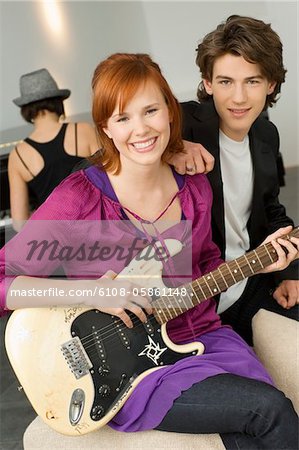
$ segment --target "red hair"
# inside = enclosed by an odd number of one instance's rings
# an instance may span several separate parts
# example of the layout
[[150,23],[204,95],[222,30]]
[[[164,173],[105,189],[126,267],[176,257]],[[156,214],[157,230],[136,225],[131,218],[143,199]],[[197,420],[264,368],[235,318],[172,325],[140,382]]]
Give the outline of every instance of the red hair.
[[148,81],[153,81],[159,88],[163,96],[168,107],[170,119],[170,139],[162,157],[165,162],[173,154],[183,150],[183,146],[181,134],[181,112],[179,103],[173,94],[168,84],[163,76],[159,67],[147,54],[138,54],[116,53],[107,58],[98,65],[95,70],[92,81],[93,96],[92,113],[93,119],[103,147],[103,152],[91,159],[94,164],[100,163],[105,170],[118,174],[120,170],[120,162],[119,153],[112,140],[108,138],[103,129],[107,126],[107,122],[119,102],[119,112],[123,112],[126,105],[133,97],[140,86],[144,85]]

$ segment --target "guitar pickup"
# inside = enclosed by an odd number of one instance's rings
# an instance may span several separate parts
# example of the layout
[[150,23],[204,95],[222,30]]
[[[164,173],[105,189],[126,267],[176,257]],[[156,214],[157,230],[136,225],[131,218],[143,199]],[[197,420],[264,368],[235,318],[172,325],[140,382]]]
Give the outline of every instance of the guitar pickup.
[[[130,341],[128,336],[126,332],[126,328],[127,328],[123,323],[123,322],[118,319],[119,320],[114,320],[115,328],[116,331],[123,345],[128,349],[130,349]],[[129,312],[130,317],[132,318],[133,314],[132,316]],[[114,318],[114,316],[111,317]]]
[[[106,359],[106,353],[104,345],[102,341],[100,332],[98,331],[93,331],[92,334],[92,339],[97,352],[100,359],[104,362]],[[92,327],[93,329],[96,327]]]
[[143,323],[143,325],[147,334],[149,335],[153,335],[155,331],[154,328],[151,323],[150,319],[149,317],[146,323]]
[[61,345],[61,349],[65,359],[71,370],[71,372],[75,375],[76,379],[78,379],[88,374],[90,369],[92,368],[92,364],[78,336],[77,336],[72,339],[68,341]]

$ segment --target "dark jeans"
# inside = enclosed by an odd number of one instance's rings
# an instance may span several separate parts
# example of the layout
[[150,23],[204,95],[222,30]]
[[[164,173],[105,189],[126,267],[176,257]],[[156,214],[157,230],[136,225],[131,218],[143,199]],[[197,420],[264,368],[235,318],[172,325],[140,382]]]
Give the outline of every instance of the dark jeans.
[[290,400],[286,398],[282,392],[266,383],[230,374],[221,374],[207,379],[194,385],[178,398],[157,429],[164,431],[199,434],[204,433],[220,433],[225,448],[231,450],[259,450],[263,449],[280,450],[298,450],[298,418]]
[[295,305],[292,309],[287,310],[281,307],[272,296],[275,284],[272,275],[258,275],[249,279],[245,290],[239,300],[220,315],[223,324],[230,324],[236,332],[251,346],[253,345],[252,340],[252,328],[251,324],[253,316],[262,308],[274,312],[278,314],[299,321],[299,305]]

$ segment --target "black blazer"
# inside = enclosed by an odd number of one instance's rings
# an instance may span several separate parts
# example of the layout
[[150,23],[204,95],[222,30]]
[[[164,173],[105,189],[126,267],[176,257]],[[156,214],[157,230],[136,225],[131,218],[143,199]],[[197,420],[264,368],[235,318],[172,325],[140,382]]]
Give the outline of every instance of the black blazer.
[[[284,226],[294,225],[292,219],[287,216],[284,206],[280,204],[278,197],[279,191],[279,183],[277,165],[279,150],[279,135],[275,125],[263,117],[259,117],[253,124],[249,133],[250,148],[252,159],[254,175],[253,200],[251,214],[247,225],[250,241],[250,249],[256,248],[269,234]],[[224,259],[225,251],[225,233],[223,187],[220,163],[219,148],[219,117],[214,107],[213,100],[200,104],[194,101],[181,103],[183,115],[183,139],[200,143],[215,157],[215,167],[208,175],[209,180],[213,190],[212,222],[213,240],[219,247]],[[296,279],[293,270],[286,269],[282,278]]]

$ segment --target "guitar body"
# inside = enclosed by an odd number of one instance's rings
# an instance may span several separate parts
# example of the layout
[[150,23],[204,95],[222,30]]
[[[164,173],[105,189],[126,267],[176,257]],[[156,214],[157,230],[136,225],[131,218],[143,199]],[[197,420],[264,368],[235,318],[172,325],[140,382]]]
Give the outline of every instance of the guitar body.
[[[29,400],[36,411],[47,424],[60,433],[71,435],[84,434],[99,428],[105,424],[117,413],[133,391],[134,387],[150,372],[187,356],[203,353],[203,346],[199,343],[177,346],[168,339],[165,326],[160,326],[151,315],[147,327],[139,321],[132,329],[122,326],[118,327],[113,324],[116,318],[94,310],[33,308],[14,312],[7,326],[6,335],[6,346],[10,361]],[[61,348],[64,344],[76,336],[80,338],[80,343],[84,343],[85,351],[91,364],[86,373],[79,378],[73,373]],[[77,400],[72,397],[78,392]],[[70,417],[73,411],[73,425]],[[75,420],[80,413],[79,421]],[[84,360],[80,363],[84,367]]]
[[[51,427],[61,433],[69,435],[85,434],[101,427],[114,417],[143,378],[153,371],[189,356],[203,353],[205,347],[199,342],[186,345],[176,345],[171,342],[166,333],[166,325],[160,325],[153,316],[149,316],[146,324],[141,323],[136,316],[130,315],[135,324],[132,329],[127,328],[120,319],[90,308],[53,308],[34,308],[15,311],[8,322],[5,336],[7,353],[13,368],[29,400],[39,416]],[[147,272],[144,262],[132,260],[130,265],[119,275],[123,277]],[[162,286],[161,274],[162,267],[158,261],[154,277],[148,277],[148,286]],[[170,252],[174,254],[181,250],[179,245],[175,244],[175,248],[171,248]],[[175,243],[179,243],[176,241],[167,243],[168,247]],[[153,262],[149,271],[153,273]]]

